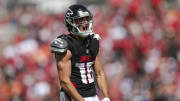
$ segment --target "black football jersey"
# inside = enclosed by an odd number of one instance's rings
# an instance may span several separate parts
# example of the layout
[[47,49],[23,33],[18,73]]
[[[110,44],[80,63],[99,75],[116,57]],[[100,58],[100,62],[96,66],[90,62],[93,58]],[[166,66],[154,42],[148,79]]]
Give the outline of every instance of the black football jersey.
[[96,90],[94,82],[94,78],[93,74],[94,66],[95,59],[98,53],[99,49],[99,40],[98,40],[95,38],[93,38],[93,35],[88,36],[84,41],[85,42],[81,42],[75,38],[70,34],[66,35],[62,35],[58,37],[61,38],[65,39],[68,43],[68,48],[71,52],[72,53],[71,64],[72,62],[71,69],[71,80],[73,84],[77,90],[80,94],[80,95],[84,97],[88,97],[92,96],[96,94]]

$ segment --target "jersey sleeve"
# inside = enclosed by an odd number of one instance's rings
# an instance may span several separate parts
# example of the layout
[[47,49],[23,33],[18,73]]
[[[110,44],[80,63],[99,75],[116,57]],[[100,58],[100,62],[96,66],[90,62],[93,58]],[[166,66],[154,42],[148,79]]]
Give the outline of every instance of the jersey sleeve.
[[99,44],[100,36],[98,34],[94,34],[96,35],[93,35],[91,43],[91,49],[94,56],[95,57],[96,57],[99,51]]

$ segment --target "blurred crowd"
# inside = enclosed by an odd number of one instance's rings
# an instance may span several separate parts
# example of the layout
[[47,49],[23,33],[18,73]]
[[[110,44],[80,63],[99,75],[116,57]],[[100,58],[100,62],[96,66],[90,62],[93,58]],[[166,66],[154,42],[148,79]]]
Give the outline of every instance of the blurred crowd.
[[[101,58],[105,72],[107,76],[109,86],[111,101],[180,101],[180,23],[180,8],[178,8],[180,1],[176,0],[107,0],[101,4],[91,4],[87,5],[94,15],[94,31],[101,36],[100,45]],[[50,48],[49,43],[60,34],[68,33],[64,25],[64,12],[54,14],[45,12],[38,10],[37,5],[31,3],[21,4],[8,8],[3,5],[3,0],[0,0],[0,10],[2,11],[0,14],[0,101],[58,101],[58,94],[60,87],[57,74],[56,65],[53,54],[50,53]],[[98,94],[101,99],[103,94],[97,89]]]

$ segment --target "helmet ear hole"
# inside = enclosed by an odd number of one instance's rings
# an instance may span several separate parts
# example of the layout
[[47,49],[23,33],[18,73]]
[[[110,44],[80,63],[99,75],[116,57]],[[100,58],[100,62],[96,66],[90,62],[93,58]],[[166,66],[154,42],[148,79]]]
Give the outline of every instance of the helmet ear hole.
[[68,23],[66,21],[66,27],[69,32],[72,30],[72,26]]

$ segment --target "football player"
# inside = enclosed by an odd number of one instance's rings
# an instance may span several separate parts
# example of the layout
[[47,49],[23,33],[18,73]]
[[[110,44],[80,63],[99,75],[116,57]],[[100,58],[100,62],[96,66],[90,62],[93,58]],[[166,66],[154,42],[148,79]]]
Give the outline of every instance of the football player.
[[57,68],[59,76],[60,84],[62,88],[60,92],[60,101],[99,101],[98,97],[96,93],[95,82],[97,79],[97,83],[104,96],[104,97],[103,101],[110,101],[108,93],[108,87],[106,81],[105,73],[104,72],[100,61],[99,52],[99,39],[100,39],[99,35],[94,33],[93,30],[93,16],[91,12],[84,6],[82,5],[76,4],[71,6],[70,6],[64,16],[65,24],[69,33],[70,34],[63,34],[59,36],[51,42],[51,52],[55,54],[56,61],[57,65]]

